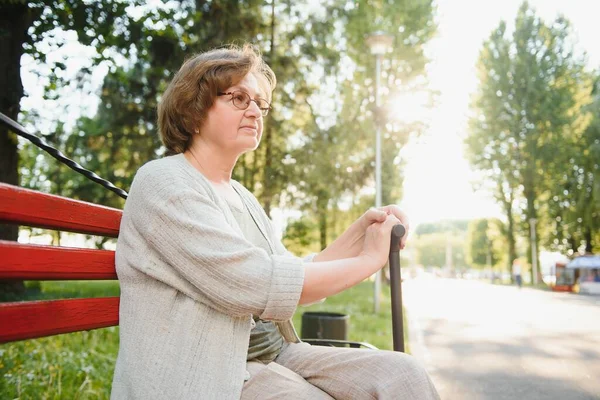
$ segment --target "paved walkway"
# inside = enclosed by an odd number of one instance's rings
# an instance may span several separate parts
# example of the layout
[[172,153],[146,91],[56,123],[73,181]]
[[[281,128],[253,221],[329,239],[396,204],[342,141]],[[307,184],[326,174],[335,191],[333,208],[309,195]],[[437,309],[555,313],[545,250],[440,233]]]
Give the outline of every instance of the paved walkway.
[[492,285],[475,281],[421,278],[404,282],[403,288],[404,300],[408,318],[411,352],[426,365],[443,399],[479,399],[490,400],[519,399],[600,399],[600,297],[596,297]]

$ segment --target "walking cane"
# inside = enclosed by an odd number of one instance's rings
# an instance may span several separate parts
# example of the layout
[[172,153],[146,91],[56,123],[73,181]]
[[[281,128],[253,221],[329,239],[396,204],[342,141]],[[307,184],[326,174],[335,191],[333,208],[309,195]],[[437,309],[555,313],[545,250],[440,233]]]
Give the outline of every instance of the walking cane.
[[391,242],[389,258],[391,295],[392,320],[393,336],[393,347],[394,351],[404,352],[403,317],[402,301],[401,280],[400,255],[399,250],[399,244],[406,231],[404,225],[398,224],[393,227],[391,235]]

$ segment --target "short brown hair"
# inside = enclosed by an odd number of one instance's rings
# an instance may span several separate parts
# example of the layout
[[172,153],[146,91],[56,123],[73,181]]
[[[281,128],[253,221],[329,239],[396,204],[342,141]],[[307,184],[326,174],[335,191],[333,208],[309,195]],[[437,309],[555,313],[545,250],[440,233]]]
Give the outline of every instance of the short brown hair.
[[168,86],[158,105],[158,126],[161,139],[167,150],[167,155],[182,153],[189,148],[193,135],[206,119],[207,113],[212,106],[219,91],[223,91],[242,80],[249,73],[253,73],[257,80],[263,96],[267,101],[271,101],[272,92],[276,84],[276,78],[272,70],[264,61],[259,53],[251,45],[246,45],[241,48],[234,46],[212,50],[195,55],[185,61]]

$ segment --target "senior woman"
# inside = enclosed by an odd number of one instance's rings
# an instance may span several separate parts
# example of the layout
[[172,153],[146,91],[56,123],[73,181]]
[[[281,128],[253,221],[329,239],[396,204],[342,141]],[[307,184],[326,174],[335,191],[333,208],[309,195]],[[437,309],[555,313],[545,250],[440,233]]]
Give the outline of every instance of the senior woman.
[[113,380],[112,399],[248,399],[368,399],[377,398],[430,399],[439,397],[426,372],[408,355],[393,352],[311,346],[300,341],[290,321],[297,307],[333,295],[362,281],[384,266],[389,251],[391,227],[400,221],[407,225],[407,219],[395,205],[368,211],[327,248],[315,256],[301,259],[286,251],[257,199],[230,175],[240,155],[258,148],[276,79],[272,71],[251,47],[219,49],[196,55],[185,62],[164,93],[158,108],[159,131],[169,156],[145,164],[136,174],[125,206],[116,250],[116,267],[121,286],[120,321],[120,346]]

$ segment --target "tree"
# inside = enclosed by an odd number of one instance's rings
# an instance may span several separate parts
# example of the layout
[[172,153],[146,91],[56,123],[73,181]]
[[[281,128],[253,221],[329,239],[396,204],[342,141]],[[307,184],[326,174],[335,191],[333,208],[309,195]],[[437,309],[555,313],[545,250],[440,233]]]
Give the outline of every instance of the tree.
[[513,118],[511,109],[507,106],[503,98],[496,94],[508,92],[512,84],[511,79],[510,42],[505,38],[506,32],[506,24],[502,21],[498,28],[492,32],[481,53],[478,69],[479,81],[479,91],[474,100],[472,106],[474,113],[469,124],[469,134],[465,140],[467,157],[471,164],[482,173],[482,179],[493,183],[489,189],[496,200],[501,204],[507,219],[507,224],[505,232],[508,245],[507,252],[507,258],[510,264],[516,257],[516,236],[515,202],[519,192],[519,186],[518,175],[513,172],[518,169],[516,153],[518,147],[515,140],[511,136],[512,122]]
[[[432,38],[436,31],[433,2],[429,0],[413,1],[389,1],[378,1],[358,2],[349,7],[346,38],[347,44],[347,55],[355,64],[354,72],[343,92],[348,98],[345,103],[346,111],[342,113],[342,121],[346,118],[345,124],[347,132],[360,131],[353,135],[358,143],[365,142],[368,157],[365,164],[374,175],[374,137],[376,117],[383,126],[382,133],[382,200],[384,204],[398,202],[401,197],[403,177],[398,156],[400,150],[407,142],[411,135],[416,136],[423,132],[425,125],[422,121],[406,122],[392,106],[392,99],[400,95],[413,95],[419,91],[425,91],[426,81],[424,71],[427,60],[424,54],[424,45]],[[370,52],[365,41],[366,36],[376,31],[385,31],[393,37],[393,51],[384,57],[381,70],[382,80],[382,104],[387,104],[383,111],[373,109],[374,91],[375,58],[371,56],[365,57]]]
[[[467,144],[473,165],[498,182],[496,197],[504,206],[508,220],[508,240],[510,248],[514,248],[513,228],[515,203],[521,207],[516,211],[521,217],[524,232],[529,231],[529,221],[544,217],[540,214],[541,200],[557,176],[549,176],[550,166],[556,162],[556,153],[571,151],[557,145],[561,136],[568,135],[578,136],[584,126],[581,115],[576,111],[587,102],[577,97],[578,89],[585,77],[583,59],[576,56],[569,35],[569,23],[561,16],[550,25],[546,25],[525,2],[519,9],[512,38],[507,37],[505,22],[501,23],[484,45],[480,57],[479,65],[480,85],[473,106],[473,116]],[[510,254],[509,260],[513,259],[514,254]]]
[[447,232],[452,233],[466,233],[470,222],[469,220],[442,220],[436,222],[419,224],[416,229],[415,233],[418,235],[422,235],[434,233],[443,233]]
[[[87,45],[93,45],[97,50],[96,63],[108,61],[108,49],[117,48],[124,54],[129,54],[124,38],[128,36],[134,36],[136,26],[133,20],[129,19],[125,11],[126,7],[138,5],[138,1],[125,2],[117,0],[105,0],[93,3],[87,3],[71,0],[63,1],[51,0],[3,2],[0,6],[0,29],[3,33],[0,38],[4,42],[0,48],[0,59],[3,64],[2,69],[8,73],[3,74],[0,83],[1,92],[0,111],[17,121],[20,110],[20,103],[23,93],[20,65],[23,54],[31,54],[35,60],[46,63],[46,53],[38,45],[44,41],[54,41],[57,30],[74,30],[77,34],[80,42]],[[3,155],[0,167],[0,179],[4,182],[18,185],[18,160],[16,136],[9,134],[7,128],[2,127],[0,133]],[[56,62],[49,65],[51,73],[48,88],[48,96],[62,83],[58,71],[66,69],[64,62]],[[130,37],[134,42],[137,37]],[[64,44],[58,41],[57,46]]]
[[453,269],[466,267],[468,263],[466,257],[466,248],[468,228],[470,222],[467,220],[443,220],[431,223],[419,224],[415,231],[416,236],[414,240],[417,256],[417,262],[425,266],[448,267]]
[[580,95],[585,99],[591,94],[593,100],[590,104],[582,107],[582,115],[590,115],[590,121],[585,130],[579,130],[560,138],[562,147],[569,148],[569,152],[562,151],[555,154],[556,160],[552,165],[555,169],[552,174],[556,177],[548,191],[549,200],[547,204],[548,220],[548,227],[544,240],[549,247],[560,251],[574,253],[583,248],[586,253],[591,253],[600,246],[597,235],[600,231],[600,77],[597,72],[595,79],[590,78],[590,84],[582,87]]
[[[280,83],[272,99],[275,110],[266,118],[262,144],[258,150],[241,158],[233,176],[255,193],[268,213],[273,206],[298,206],[318,217],[322,247],[337,229],[337,221],[328,219],[328,213],[336,214],[337,204],[343,196],[356,196],[372,176],[373,168],[371,103],[368,94],[372,92],[372,59],[365,60],[349,43],[360,43],[360,48],[366,50],[363,33],[382,27],[393,31],[400,50],[389,57],[383,73],[390,89],[422,75],[425,63],[422,48],[435,31],[431,0],[403,3],[378,1],[350,6],[345,0],[330,0],[317,7],[308,7],[306,1],[295,2],[253,1],[242,3],[236,0],[186,1],[165,3],[153,8],[137,7],[141,2],[126,3],[113,0],[95,4],[97,11],[77,2],[29,2],[26,6],[39,9],[41,22],[30,29],[31,53],[37,61],[44,62],[44,53],[36,49],[34,40],[41,40],[49,26],[75,30],[83,43],[98,48],[94,64],[107,63],[109,67],[100,95],[101,102],[95,117],[78,119],[75,127],[59,145],[71,157],[127,190],[134,172],[143,163],[162,153],[157,139],[154,112],[160,94],[186,56],[228,43],[251,42],[257,46],[276,73]],[[396,202],[400,198],[402,177],[397,152],[416,126],[390,119],[384,134],[384,178],[389,185],[384,188],[384,202]],[[98,186],[73,175],[67,175],[73,184],[61,186],[61,194],[117,207],[122,206],[122,200]],[[47,97],[57,97],[61,85],[60,74],[54,74],[47,90]],[[310,105],[320,103],[334,98],[332,110],[315,109]],[[350,76],[340,71],[353,63],[357,74]],[[365,26],[364,13],[375,16],[378,22],[371,21]],[[81,71],[82,78],[89,74],[94,65]],[[60,10],[54,15],[48,13],[51,5]],[[64,64],[57,63],[52,70],[60,71]]]
[[467,244],[468,242],[467,255],[468,262],[472,265],[482,267],[487,265],[491,266],[493,263],[491,259],[491,242],[488,236],[488,220],[486,219],[473,220],[469,225]]
[[[293,138],[288,144],[289,154],[284,155],[282,170],[289,179],[285,187],[285,201],[311,214],[310,218],[318,221],[320,244],[322,248],[344,228],[338,221],[348,214],[339,210],[339,204],[349,197],[366,206],[359,214],[373,204],[373,197],[358,194],[367,186],[373,186],[374,162],[374,120],[372,101],[374,68],[373,57],[363,57],[368,51],[365,42],[365,34],[382,28],[389,29],[394,35],[398,50],[386,57],[384,68],[385,85],[393,95],[400,84],[423,76],[425,61],[422,48],[435,31],[431,1],[422,1],[409,3],[373,1],[349,5],[345,0],[328,2],[320,18],[312,17],[309,24],[315,32],[292,38],[292,49],[297,40],[302,51],[297,60],[302,67],[294,70],[295,77],[302,77],[304,82],[298,82],[292,77],[294,92],[290,94],[301,107],[294,108],[285,124],[295,128],[288,137]],[[410,124],[398,119],[391,118],[386,125],[383,134],[383,203],[396,203],[401,198],[402,176],[398,154],[401,147],[408,139],[410,132],[419,132],[424,128],[419,122]],[[309,69],[313,74],[301,75],[296,71]],[[332,55],[322,48],[337,49]],[[330,24],[331,19],[338,20],[339,24]],[[323,24],[336,29],[323,29]],[[309,43],[317,43],[318,47],[311,47]],[[316,75],[318,80],[310,79]]]
[[502,240],[504,225],[499,219],[478,219],[470,222],[467,234],[467,263],[475,267],[482,267],[486,266],[493,267],[497,265],[502,258],[506,242]]
[[465,244],[466,236],[464,233],[460,234],[440,233],[433,233],[429,234],[420,235],[415,239],[414,244],[416,248],[416,258],[418,263],[426,267],[432,266],[437,267],[447,267],[454,270],[463,268],[467,265],[465,257]]
[[[123,54],[128,54],[128,49],[122,46],[121,38],[134,31],[128,29],[135,26],[126,16],[125,10],[127,6],[138,4],[138,1],[124,2],[117,0],[104,0],[100,2],[89,3],[72,0],[60,1],[47,0],[29,1],[22,0],[1,3],[0,9],[0,67],[5,73],[0,76],[0,111],[13,120],[18,120],[23,89],[21,78],[21,59],[24,53],[31,54],[36,60],[45,61],[47,55],[36,45],[45,40],[52,41],[57,29],[76,31],[80,42],[89,45],[93,44],[98,50],[96,62],[106,61],[106,50],[110,48],[119,48]],[[0,129],[0,181],[15,185],[19,183],[18,169],[19,161],[16,135],[1,124]],[[57,62],[50,66],[51,78],[48,85],[49,93],[61,84],[58,72],[66,67],[63,62]],[[0,239],[9,240],[17,240],[19,227],[0,225]],[[21,281],[0,285],[0,292],[22,292],[24,287]],[[115,35],[117,31],[123,35]]]
[[[44,156],[45,152],[30,143],[25,143],[20,153],[20,161],[19,165],[20,179],[20,186],[31,189],[38,190],[50,193],[61,193],[65,188],[74,184],[73,179],[77,175],[65,165],[52,158],[48,159]],[[65,149],[69,136],[65,129],[64,124],[59,121],[53,128],[52,133],[44,136],[44,140],[53,147],[58,148]],[[61,235],[59,231],[51,231],[50,234],[52,236],[54,245],[60,245]],[[29,228],[31,233],[44,232],[44,230]]]
[[[261,189],[257,194],[268,215],[273,204],[278,204],[290,183],[297,188],[307,179],[302,164],[295,163],[294,149],[305,146],[307,140],[301,140],[302,146],[289,144],[290,138],[300,135],[312,136],[311,128],[316,128],[316,134],[322,132],[314,122],[317,116],[312,109],[309,101],[320,89],[311,73],[316,70],[322,70],[324,76],[318,78],[324,79],[328,74],[335,75],[340,54],[335,45],[336,26],[330,23],[330,19],[339,17],[340,10],[339,1],[324,2],[320,7],[308,7],[306,2],[282,3],[277,6],[277,18],[272,8],[271,21],[271,37],[268,61],[281,84],[275,94],[274,100],[280,109],[266,123],[259,154],[263,159]],[[311,150],[304,149],[309,155]],[[307,23],[312,29],[306,29]],[[252,157],[256,160],[256,154]]]

